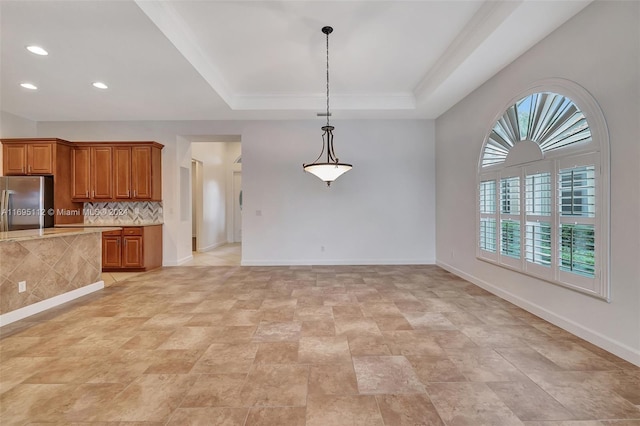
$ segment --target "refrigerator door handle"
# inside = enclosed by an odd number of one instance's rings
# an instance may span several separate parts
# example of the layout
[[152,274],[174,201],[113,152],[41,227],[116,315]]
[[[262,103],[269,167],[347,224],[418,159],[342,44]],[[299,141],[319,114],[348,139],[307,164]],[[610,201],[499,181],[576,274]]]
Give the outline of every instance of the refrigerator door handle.
[[6,190],[2,190],[0,201],[0,231],[8,231],[8,198],[9,192]]

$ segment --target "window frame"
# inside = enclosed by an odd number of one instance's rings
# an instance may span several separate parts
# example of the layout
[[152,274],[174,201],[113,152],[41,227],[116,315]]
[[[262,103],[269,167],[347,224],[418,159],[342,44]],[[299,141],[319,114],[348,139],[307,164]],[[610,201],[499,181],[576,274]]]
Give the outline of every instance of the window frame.
[[[585,89],[573,82],[561,79],[546,79],[537,82],[511,99],[496,114],[486,130],[477,166],[476,199],[476,258],[483,261],[527,275],[610,302],[609,268],[610,258],[610,234],[609,213],[610,209],[609,170],[609,136],[604,116],[596,101]],[[501,163],[482,167],[483,155],[491,132],[498,119],[514,104],[524,98],[538,92],[556,93],[569,99],[580,109],[587,121],[591,134],[591,141],[575,143],[569,146],[544,152],[543,158],[520,164]],[[595,165],[595,218],[560,217],[559,209],[559,193],[558,182],[560,170],[582,165]],[[583,219],[592,219],[595,231],[595,272],[593,278],[575,273],[561,270],[559,257],[561,236],[560,227],[562,223],[587,223]],[[520,178],[520,260],[514,261],[501,254],[501,179],[518,173]],[[496,187],[496,212],[493,217],[496,222],[496,254],[480,249],[480,220],[493,215],[480,213],[480,182],[494,179]],[[526,234],[528,221],[548,219],[551,226],[551,265],[547,267],[527,260],[527,245]],[[551,173],[551,216],[529,215],[526,208],[526,177],[542,171]]]

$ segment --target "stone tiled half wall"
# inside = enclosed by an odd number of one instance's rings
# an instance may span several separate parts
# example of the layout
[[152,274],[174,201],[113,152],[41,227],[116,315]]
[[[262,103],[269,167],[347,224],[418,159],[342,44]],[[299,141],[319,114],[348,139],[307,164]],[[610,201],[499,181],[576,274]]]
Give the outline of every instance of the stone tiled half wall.
[[[97,282],[101,280],[101,233],[86,234],[17,241],[0,242],[0,315],[50,298]],[[18,294],[18,281],[27,281],[27,291]]]
[[116,225],[120,224],[124,225],[163,224],[163,213],[162,202],[106,202],[104,203],[94,202],[92,203],[84,203],[84,223],[94,225]]

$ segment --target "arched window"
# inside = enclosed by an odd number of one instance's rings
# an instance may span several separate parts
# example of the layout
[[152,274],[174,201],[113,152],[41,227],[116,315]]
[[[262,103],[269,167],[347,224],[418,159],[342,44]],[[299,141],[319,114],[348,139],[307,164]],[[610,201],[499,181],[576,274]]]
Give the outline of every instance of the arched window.
[[605,299],[609,297],[608,272],[608,209],[608,134],[603,115],[595,101],[584,89],[570,82],[559,80],[548,80],[538,84],[509,103],[493,123],[485,138],[478,167],[478,237],[477,254],[480,259]]

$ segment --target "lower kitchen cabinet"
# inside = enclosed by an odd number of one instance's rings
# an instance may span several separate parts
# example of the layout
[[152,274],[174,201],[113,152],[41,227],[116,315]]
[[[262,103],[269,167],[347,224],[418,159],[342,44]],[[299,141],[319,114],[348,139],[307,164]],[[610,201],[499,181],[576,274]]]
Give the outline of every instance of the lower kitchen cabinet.
[[129,271],[144,271],[156,268],[162,266],[162,225],[152,225],[154,226],[132,227],[124,227],[120,230],[103,232],[102,243],[102,259],[103,263],[102,268],[104,272]]

